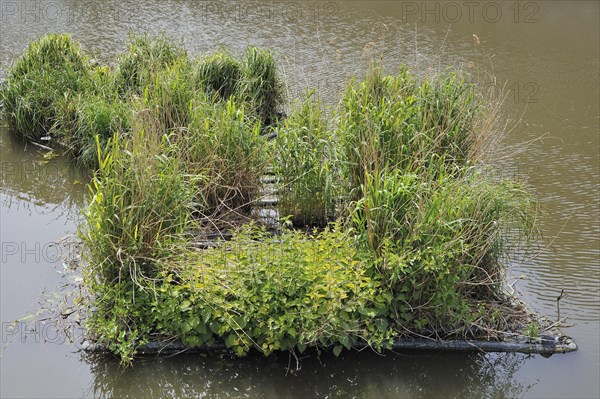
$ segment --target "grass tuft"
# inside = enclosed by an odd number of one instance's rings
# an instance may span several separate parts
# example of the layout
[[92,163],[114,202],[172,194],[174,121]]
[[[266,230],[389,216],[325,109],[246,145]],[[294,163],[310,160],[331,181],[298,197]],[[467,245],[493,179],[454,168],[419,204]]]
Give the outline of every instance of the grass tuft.
[[217,94],[220,99],[227,100],[232,96],[237,96],[242,75],[242,68],[239,62],[233,58],[230,54],[224,51],[220,51],[210,56],[206,57],[199,62],[196,72],[196,79],[202,87],[206,87],[208,94]]
[[115,134],[103,149],[98,150],[99,168],[91,187],[91,202],[86,212],[87,228],[82,229],[81,236],[89,251],[88,262],[91,266],[90,273],[96,277],[100,283],[111,284],[121,279],[137,280],[154,275],[153,259],[160,258],[186,235],[194,197],[193,184],[197,178],[187,175],[168,139],[135,124],[130,140],[125,141]]
[[186,134],[181,137],[182,156],[190,173],[204,175],[207,180],[199,191],[208,205],[209,213],[202,216],[214,216],[230,212],[239,213],[248,213],[259,196],[260,178],[265,172],[267,163],[266,152],[266,139],[260,135],[261,129],[260,123],[246,116],[244,107],[231,98],[226,102],[213,103],[204,96],[198,96],[194,102],[191,120]]
[[404,67],[395,77],[384,75],[380,67],[374,66],[362,83],[351,82],[343,97],[338,114],[339,121],[337,135],[342,140],[345,156],[342,163],[346,169],[344,174],[353,199],[361,198],[360,187],[366,183],[366,175],[396,170],[435,174],[447,166],[468,164],[474,136],[474,124],[479,106],[472,87],[452,73],[419,83]]
[[33,41],[9,71],[8,77],[4,85],[0,89],[0,100],[4,105],[4,113],[11,129],[27,140],[38,140],[42,137],[47,135],[53,126],[59,113],[58,103],[64,99],[72,98],[89,89],[90,85],[90,72],[89,59],[75,42],[67,35],[50,34]]
[[156,76],[165,70],[166,68],[184,60],[188,57],[186,50],[180,45],[176,43],[163,34],[153,37],[143,34],[143,35],[131,35],[128,51],[120,57],[115,76],[115,80],[120,94],[124,95],[128,93],[141,94],[144,87],[154,84]]
[[282,105],[284,99],[283,84],[278,73],[276,61],[272,52],[268,50],[262,50],[255,47],[250,47],[245,51],[242,63],[242,79],[239,90],[242,98],[250,104],[250,111],[259,118],[262,124],[266,126],[274,124],[280,114],[279,110]]

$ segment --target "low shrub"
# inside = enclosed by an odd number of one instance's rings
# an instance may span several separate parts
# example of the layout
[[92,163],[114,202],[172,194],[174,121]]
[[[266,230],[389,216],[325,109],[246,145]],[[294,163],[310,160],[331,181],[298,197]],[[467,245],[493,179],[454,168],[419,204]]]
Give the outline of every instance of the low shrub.
[[[366,342],[376,348],[389,347],[394,333],[385,318],[388,298],[379,294],[381,282],[369,274],[369,263],[347,244],[348,237],[341,229],[326,230],[311,238],[297,231],[289,231],[275,238],[262,230],[248,225],[234,233],[233,239],[220,248],[193,252],[181,250],[186,255],[170,259],[156,283],[148,284],[143,288],[132,286],[110,288],[107,295],[121,298],[110,302],[116,305],[103,315],[108,319],[93,320],[99,342],[113,345],[115,351],[123,355],[131,355],[131,348],[153,338],[148,332],[159,332],[162,339],[178,339],[192,347],[222,342],[240,357],[254,347],[265,354],[280,350],[298,350],[302,352],[309,346],[333,347],[336,354],[358,342]],[[129,322],[125,324],[116,322],[121,315],[129,315]],[[131,299],[134,290],[136,300]]]

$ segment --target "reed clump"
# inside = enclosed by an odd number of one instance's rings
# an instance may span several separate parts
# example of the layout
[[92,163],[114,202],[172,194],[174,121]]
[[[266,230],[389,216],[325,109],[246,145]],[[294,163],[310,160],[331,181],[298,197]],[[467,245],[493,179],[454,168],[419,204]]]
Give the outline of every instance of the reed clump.
[[349,85],[341,101],[338,113],[339,121],[337,135],[343,143],[345,157],[343,164],[346,169],[344,173],[348,192],[354,192],[353,199],[360,198],[360,186],[365,185],[366,174],[383,173],[396,169],[421,173],[435,172],[449,165],[466,165],[469,161],[475,136],[486,132],[474,132],[474,123],[479,106],[473,86],[466,83],[453,72],[420,83],[404,66],[396,76],[384,75],[380,67],[374,65],[364,81],[359,83],[353,82]]
[[196,79],[200,86],[206,88],[209,95],[217,95],[221,99],[227,100],[233,96],[238,96],[243,73],[241,63],[233,58],[228,52],[223,50],[206,57],[199,62],[196,72]]
[[172,65],[164,67],[161,73],[157,74],[154,78],[152,83],[144,86],[141,95],[133,97],[134,108],[138,108],[143,109],[156,115],[158,119],[157,121],[164,132],[182,131],[186,129],[191,120],[191,115],[194,110],[192,103],[199,89],[194,84],[191,77],[193,67],[191,62],[187,59],[176,60]]
[[145,109],[160,116],[158,122],[166,132],[186,130],[191,121],[195,98],[203,91],[211,100],[203,103],[212,108],[211,102],[226,102],[231,98],[245,108],[244,116],[252,126],[258,120],[263,130],[275,122],[283,97],[283,85],[280,80],[275,60],[271,52],[252,47],[238,60],[222,50],[213,55],[191,60],[183,47],[166,36],[131,35],[127,51],[119,57],[115,69],[93,65],[88,56],[68,35],[46,35],[33,42],[10,70],[8,80],[0,90],[0,96],[9,125],[15,133],[27,140],[34,141],[43,137],[47,144],[63,147],[85,166],[98,167],[95,152],[96,134],[103,145],[115,133],[128,136],[131,132],[131,110]]
[[267,142],[265,137],[261,135],[261,125],[259,121],[246,116],[244,105],[237,102],[232,97],[225,102],[212,102],[204,96],[199,96],[193,104],[191,120],[186,131],[179,139],[188,172],[205,176],[207,180],[198,191],[207,205],[207,211],[201,213],[205,218],[231,213],[241,213],[248,214],[259,196],[260,178],[265,172],[267,165]]
[[115,73],[115,82],[120,94],[124,96],[130,93],[137,94],[141,94],[146,86],[154,84],[156,77],[169,67],[188,58],[187,51],[181,46],[163,34],[152,37],[145,34],[140,35],[131,35],[130,40],[129,47],[126,53],[119,57],[118,64]]
[[340,193],[336,178],[337,156],[333,129],[326,118],[322,103],[313,92],[308,92],[303,101],[295,104],[289,117],[285,118],[276,130],[274,166],[274,172],[279,181],[278,193],[279,205],[278,209],[281,216],[291,216],[292,223],[296,226],[311,226],[324,227],[336,218],[336,207]]
[[10,70],[6,81],[0,91],[0,99],[4,105],[4,113],[11,129],[27,140],[38,140],[48,134],[53,126],[60,111],[58,104],[69,98],[73,98],[90,89],[90,64],[89,59],[76,42],[67,35],[50,34],[44,36],[30,44]]
[[504,271],[501,262],[503,255],[515,249],[509,246],[526,241],[531,237],[516,238],[517,232],[531,232],[534,228],[535,203],[523,185],[507,180],[501,180],[475,168],[469,168],[459,177],[448,175],[432,180],[415,173],[394,172],[386,175],[366,175],[366,184],[363,188],[364,196],[356,203],[351,215],[357,235],[357,244],[374,256],[376,269],[383,277],[392,293],[390,307],[392,318],[405,326],[412,325],[417,329],[434,326],[442,331],[448,331],[448,326],[453,326],[453,332],[466,331],[472,316],[478,314],[473,308],[474,298],[481,300],[501,300]]
[[262,50],[255,47],[249,47],[245,52],[242,61],[242,77],[239,86],[239,95],[243,100],[249,104],[251,112],[258,117],[262,124],[266,126],[273,125],[281,115],[280,111],[284,100],[284,85],[280,78],[274,54],[268,50]]
[[102,148],[106,147],[109,139],[115,134],[127,134],[130,129],[131,111],[129,105],[117,98],[110,98],[93,94],[83,93],[73,98],[65,98],[64,103],[60,103],[59,112],[56,117],[56,121],[52,127],[51,132],[69,154],[77,159],[80,164],[92,168],[98,166],[97,149],[98,145]]
[[194,183],[199,177],[187,175],[183,165],[175,154],[176,150],[169,142],[168,138],[141,126],[135,126],[130,140],[125,141],[116,134],[110,139],[104,149],[99,149],[98,155],[100,166],[91,186],[93,195],[86,213],[87,229],[83,229],[83,238],[90,244],[89,251],[90,264],[100,282],[111,283],[120,278],[130,278],[137,281],[140,276],[152,276],[152,272],[144,267],[152,267],[152,259],[159,258],[164,251],[168,251],[173,243],[182,238],[186,232],[192,204]]
[[147,310],[152,309],[149,304],[144,305],[144,294],[162,273],[161,261],[170,257],[190,239],[189,232],[193,225],[191,211],[201,206],[194,191],[200,176],[191,176],[185,172],[185,167],[177,156],[178,150],[162,132],[154,130],[141,117],[134,120],[131,136],[126,140],[115,134],[102,149],[98,140],[99,167],[90,186],[90,202],[84,214],[86,222],[79,228],[79,234],[86,246],[84,257],[87,266],[83,273],[86,287],[92,294],[95,311],[90,314],[87,322],[90,336],[107,343],[113,352],[125,359],[151,331],[148,316],[139,306],[145,306]]

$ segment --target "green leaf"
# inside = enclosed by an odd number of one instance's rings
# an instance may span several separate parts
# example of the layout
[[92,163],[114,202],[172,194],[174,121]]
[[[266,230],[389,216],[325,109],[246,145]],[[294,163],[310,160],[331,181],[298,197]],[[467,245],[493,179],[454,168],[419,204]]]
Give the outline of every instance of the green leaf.
[[218,334],[219,334],[220,328],[220,324],[216,322],[212,322],[211,324],[210,322],[210,329],[213,333]]
[[236,340],[236,335],[234,334],[229,334],[226,339],[225,342],[225,343],[227,347],[231,347],[235,344]]
[[347,336],[342,337],[340,341],[343,346],[347,349],[351,349],[352,343],[350,337],[346,335]]
[[185,311],[189,309],[191,304],[189,300],[185,300],[181,303],[180,308],[180,310],[183,311]]
[[343,348],[343,346],[342,345],[338,345],[333,348],[333,354],[337,357],[339,356]]
[[236,355],[240,357],[244,355],[245,354],[245,350],[244,347],[240,346],[237,346],[234,351],[235,351]]
[[206,325],[203,323],[199,323],[195,329],[195,331],[201,334],[204,334],[208,332]]
[[201,341],[199,337],[195,336],[189,336],[187,337],[186,338],[186,344],[192,347],[196,347],[199,346]]
[[246,327],[247,323],[246,319],[245,319],[241,316],[235,316],[234,319],[235,323],[237,324],[236,327],[242,329]]
[[187,322],[183,322],[182,325],[181,329],[184,334],[190,331],[192,328],[189,322],[185,321]]
[[306,350],[307,346],[307,345],[302,343],[298,343],[297,346],[298,349],[300,353],[302,353]]
[[198,317],[191,317],[188,321],[189,325],[193,328],[194,328],[199,325],[200,320],[199,319]]

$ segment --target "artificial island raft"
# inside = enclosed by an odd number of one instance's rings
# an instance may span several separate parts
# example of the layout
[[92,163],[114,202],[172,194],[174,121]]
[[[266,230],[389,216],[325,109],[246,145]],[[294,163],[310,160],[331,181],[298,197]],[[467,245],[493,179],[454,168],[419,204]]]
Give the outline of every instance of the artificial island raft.
[[374,65],[362,81],[351,81],[337,103],[326,107],[314,91],[289,104],[272,52],[249,47],[238,59],[224,51],[193,59],[181,46],[164,37],[134,36],[114,68],[96,64],[68,35],[47,35],[34,42],[12,66],[0,91],[3,113],[12,131],[29,141],[65,153],[95,172],[90,188],[90,201],[79,233],[83,243],[81,314],[88,334],[84,349],[110,351],[128,363],[136,355],[224,348],[241,357],[253,348],[267,355],[275,351],[303,351],[311,347],[329,348],[338,356],[343,349],[440,349],[502,351],[550,354],[575,350],[577,345],[528,312],[525,306],[505,291],[504,265],[509,255],[521,252],[536,240],[537,205],[526,184],[500,176],[485,160],[491,157],[503,132],[498,103],[452,70],[420,81],[404,65],[390,76]]

